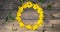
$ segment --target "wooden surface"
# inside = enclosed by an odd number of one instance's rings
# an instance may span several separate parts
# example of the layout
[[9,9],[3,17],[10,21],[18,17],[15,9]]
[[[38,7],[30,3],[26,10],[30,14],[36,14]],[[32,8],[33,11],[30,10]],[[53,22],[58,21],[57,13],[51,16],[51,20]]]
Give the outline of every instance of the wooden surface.
[[[4,23],[5,21],[6,16],[8,15],[9,11],[12,11],[11,15],[14,16],[15,19],[16,15],[18,5],[20,5],[20,4],[19,0],[7,0],[3,1],[5,0],[0,0],[0,32],[43,32],[44,29],[45,29],[45,32],[60,32],[60,0],[46,0],[44,4],[43,2],[42,4],[39,2],[37,3],[43,7],[45,15],[45,19],[44,22],[45,22],[43,26],[38,28],[37,30],[33,31],[29,30],[25,28],[20,28],[18,22],[17,21],[11,22],[10,18],[7,23]],[[23,20],[22,21],[26,24],[30,23],[32,26],[35,22],[36,23],[37,20],[39,15],[37,12],[32,9],[25,9],[27,10],[23,10],[25,11],[23,12],[21,17],[22,17]],[[46,7],[48,4],[52,4],[52,8],[51,11],[47,10]],[[53,18],[48,14],[50,13],[56,18]],[[44,27],[44,26],[45,24],[45,28],[42,28]],[[53,25],[53,30],[52,28]],[[33,1],[34,0],[32,0],[32,1]]]

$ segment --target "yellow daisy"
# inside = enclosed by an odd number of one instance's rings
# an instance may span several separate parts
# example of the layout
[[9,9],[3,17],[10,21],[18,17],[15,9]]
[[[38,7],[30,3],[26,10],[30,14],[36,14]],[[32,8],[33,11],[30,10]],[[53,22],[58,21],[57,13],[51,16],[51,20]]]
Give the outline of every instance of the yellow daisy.
[[37,25],[42,26],[43,22],[43,20],[38,20]]
[[27,2],[27,7],[30,8],[33,6],[32,2]]
[[23,11],[23,7],[18,7],[18,11],[19,13]]
[[38,27],[38,25],[36,24],[34,25],[33,26],[33,30],[36,30]]
[[24,27],[24,23],[22,22],[19,23],[19,24],[22,29]]
[[35,4],[33,6],[34,9],[38,9],[39,7],[39,5]]
[[27,8],[27,4],[25,2],[22,6],[24,9]]
[[22,15],[18,12],[17,11],[17,16],[21,16]]

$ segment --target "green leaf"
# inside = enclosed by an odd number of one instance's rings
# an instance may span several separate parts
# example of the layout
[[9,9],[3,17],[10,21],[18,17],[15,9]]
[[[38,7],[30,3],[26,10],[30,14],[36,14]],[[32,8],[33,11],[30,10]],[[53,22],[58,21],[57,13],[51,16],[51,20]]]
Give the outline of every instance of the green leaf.
[[23,3],[24,1],[25,0],[20,0],[20,3]]
[[23,2],[20,0],[20,4],[21,3]]
[[19,0],[21,1],[23,0]]
[[47,9],[50,10],[51,10],[52,6],[50,3],[48,6],[47,4]]
[[40,1],[42,3],[44,3],[45,0],[37,0]]
[[8,20],[8,15],[5,20],[6,23]]
[[9,14],[9,18],[14,21],[16,19],[10,15]]

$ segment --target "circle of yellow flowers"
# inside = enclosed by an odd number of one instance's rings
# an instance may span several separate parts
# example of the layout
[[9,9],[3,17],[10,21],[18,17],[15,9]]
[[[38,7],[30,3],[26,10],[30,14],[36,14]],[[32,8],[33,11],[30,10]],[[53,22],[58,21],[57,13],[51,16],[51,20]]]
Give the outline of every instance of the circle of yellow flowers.
[[[33,4],[33,3],[29,1],[30,2],[26,2],[23,4],[22,4],[21,8],[19,5],[17,14],[16,19],[18,22],[21,28],[25,27],[26,28],[30,30],[36,30],[37,28],[42,26],[44,22],[43,23],[44,14],[42,13],[44,13],[42,8],[37,4]],[[24,11],[22,10],[26,8],[33,8],[35,11],[36,9],[39,14],[39,18],[35,24],[33,26],[29,24],[25,25],[21,20],[22,20],[20,16],[22,15],[20,14]]]

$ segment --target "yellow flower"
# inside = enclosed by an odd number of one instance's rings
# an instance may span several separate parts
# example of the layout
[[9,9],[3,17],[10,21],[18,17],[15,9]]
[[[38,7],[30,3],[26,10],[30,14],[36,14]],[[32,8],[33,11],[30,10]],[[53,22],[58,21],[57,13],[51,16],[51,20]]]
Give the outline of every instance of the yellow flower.
[[22,15],[18,12],[17,11],[17,16],[21,16]]
[[19,23],[21,20],[21,18],[17,17],[16,18],[16,19]]
[[38,9],[39,7],[39,5],[35,4],[33,6],[34,9]]
[[16,20],[20,19],[18,18],[20,17],[16,17]]
[[39,17],[41,19],[45,18],[44,17],[44,15],[40,14]]
[[32,26],[28,24],[28,25],[25,26],[26,28],[32,30]]
[[38,8],[37,12],[40,13],[44,14],[43,13],[43,12],[42,8]]
[[22,22],[19,23],[19,24],[22,29],[24,27],[24,23]]
[[23,7],[18,7],[18,12],[20,12],[18,13],[23,12]]
[[43,22],[43,20],[38,20],[37,25],[42,26]]
[[36,30],[38,27],[38,25],[36,24],[34,25],[33,26],[33,30]]
[[39,16],[39,20],[43,20],[43,18],[45,17]]
[[25,2],[22,6],[24,9],[27,8],[27,4]]
[[27,7],[30,8],[33,6],[32,2],[27,2]]

